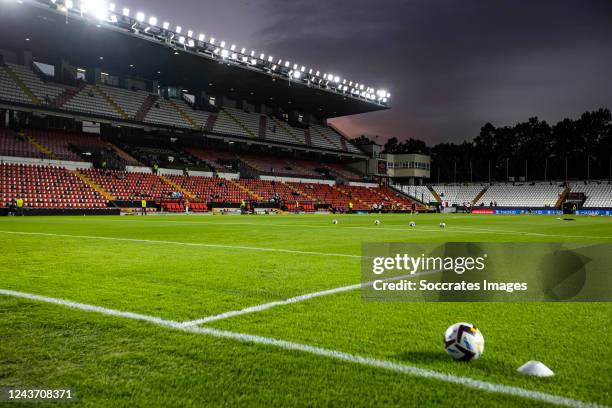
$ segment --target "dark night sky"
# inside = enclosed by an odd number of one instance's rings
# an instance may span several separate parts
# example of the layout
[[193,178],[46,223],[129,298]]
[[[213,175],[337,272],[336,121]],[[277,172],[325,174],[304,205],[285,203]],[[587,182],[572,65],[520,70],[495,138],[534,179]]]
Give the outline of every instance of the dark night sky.
[[379,135],[381,141],[393,136],[403,139],[409,137],[420,138],[430,144],[446,141],[459,142],[477,135],[481,126],[488,121],[501,126],[536,116],[553,123],[565,117],[577,117],[582,111],[612,106],[612,1],[516,0],[493,1],[489,0],[313,0],[126,0],[117,2],[119,7],[128,7],[193,30],[260,52],[380,88],[386,88],[392,93],[391,110],[337,119],[333,122],[352,137],[360,134]]

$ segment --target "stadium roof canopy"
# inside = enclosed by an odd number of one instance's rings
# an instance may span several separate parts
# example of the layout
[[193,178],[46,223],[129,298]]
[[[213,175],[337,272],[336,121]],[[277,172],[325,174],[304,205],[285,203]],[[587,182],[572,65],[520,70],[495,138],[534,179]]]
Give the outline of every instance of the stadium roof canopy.
[[228,45],[215,44],[213,39],[192,38],[185,33],[159,27],[142,15],[130,17],[119,11],[105,11],[103,18],[79,9],[69,0],[54,2],[50,0],[0,0],[0,47],[16,50],[31,50],[38,60],[57,61],[63,58],[72,64],[99,68],[118,74],[157,81],[162,86],[179,86],[192,92],[202,90],[213,95],[224,95],[233,99],[263,104],[274,104],[283,108],[327,118],[363,113],[386,109],[389,93],[334,77],[330,74],[316,72],[268,57],[233,49]]

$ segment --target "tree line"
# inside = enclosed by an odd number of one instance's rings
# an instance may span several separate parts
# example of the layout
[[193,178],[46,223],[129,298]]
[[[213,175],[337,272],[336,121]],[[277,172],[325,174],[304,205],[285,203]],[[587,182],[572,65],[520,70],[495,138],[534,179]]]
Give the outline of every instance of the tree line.
[[[612,114],[608,108],[585,112],[577,119],[565,119],[553,125],[534,117],[512,126],[496,127],[490,123],[486,123],[474,139],[460,143],[441,143],[431,147],[421,140],[409,139],[401,142],[395,137],[388,139],[383,148],[383,153],[421,153],[430,155],[432,159],[431,172],[431,182],[489,182],[515,180],[562,180],[593,179],[610,180],[612,176]],[[359,144],[373,143],[369,138],[362,136],[354,140]]]

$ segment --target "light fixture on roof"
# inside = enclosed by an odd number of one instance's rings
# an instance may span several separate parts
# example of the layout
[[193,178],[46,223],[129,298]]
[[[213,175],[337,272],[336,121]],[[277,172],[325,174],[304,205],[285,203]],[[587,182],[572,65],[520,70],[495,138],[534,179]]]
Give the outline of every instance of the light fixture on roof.
[[293,71],[293,76],[295,79],[299,79],[301,76],[301,72],[297,70]]
[[202,33],[198,35],[200,36],[198,37],[199,41],[203,42],[205,39],[205,34]]
[[264,53],[261,53],[260,55],[260,59],[263,60],[265,59],[265,57]]
[[246,52],[246,48],[242,48],[240,53],[243,54],[247,53]]
[[220,47],[222,48],[226,48],[225,47],[226,44],[225,41],[221,41],[220,43]]
[[338,76],[334,77],[334,81],[335,83],[339,83],[340,82],[340,78],[341,77]]
[[236,47],[235,43],[234,45],[233,43],[230,47],[231,52],[232,51],[235,51]]
[[188,30],[187,35],[189,37],[193,37],[193,32],[192,30]]
[[116,6],[114,3],[109,3],[109,11],[114,12],[115,12]]
[[170,23],[166,21],[164,21],[162,26],[164,30],[168,30],[170,26]]
[[288,61],[285,62],[285,67],[289,67],[290,66],[290,62]]
[[66,9],[72,9],[74,5],[73,1],[71,0],[66,0],[64,4]]
[[210,40],[210,43],[214,45],[216,40],[215,39],[213,36]]
[[271,62],[273,61],[273,57],[271,56],[268,57],[268,62],[272,63]]
[[228,57],[229,55],[229,51],[227,49],[223,49],[221,52],[222,59],[223,57],[224,59]]
[[177,26],[175,30],[176,32],[176,33],[180,34],[182,30],[182,27],[181,26]]
[[250,54],[251,57],[254,57],[255,55],[255,50],[252,50]]
[[152,15],[149,19],[149,24],[152,26],[156,26],[158,22],[157,18],[153,16]]
[[184,36],[180,36],[179,38],[179,42],[180,44],[184,44],[186,39],[185,38]]
[[142,12],[137,12],[136,16],[136,20],[139,22],[144,22],[145,18],[145,14]]
[[122,15],[126,17],[129,17],[130,13],[130,9],[128,8],[123,8],[122,11]]

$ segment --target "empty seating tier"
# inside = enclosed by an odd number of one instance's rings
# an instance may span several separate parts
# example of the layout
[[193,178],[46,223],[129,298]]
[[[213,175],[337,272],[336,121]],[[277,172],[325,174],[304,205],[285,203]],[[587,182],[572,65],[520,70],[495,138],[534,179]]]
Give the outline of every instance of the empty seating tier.
[[0,164],[0,200],[1,206],[7,206],[11,199],[21,196],[24,200],[24,207],[29,208],[90,209],[107,208],[107,200],[69,171],[61,167],[14,164]]

